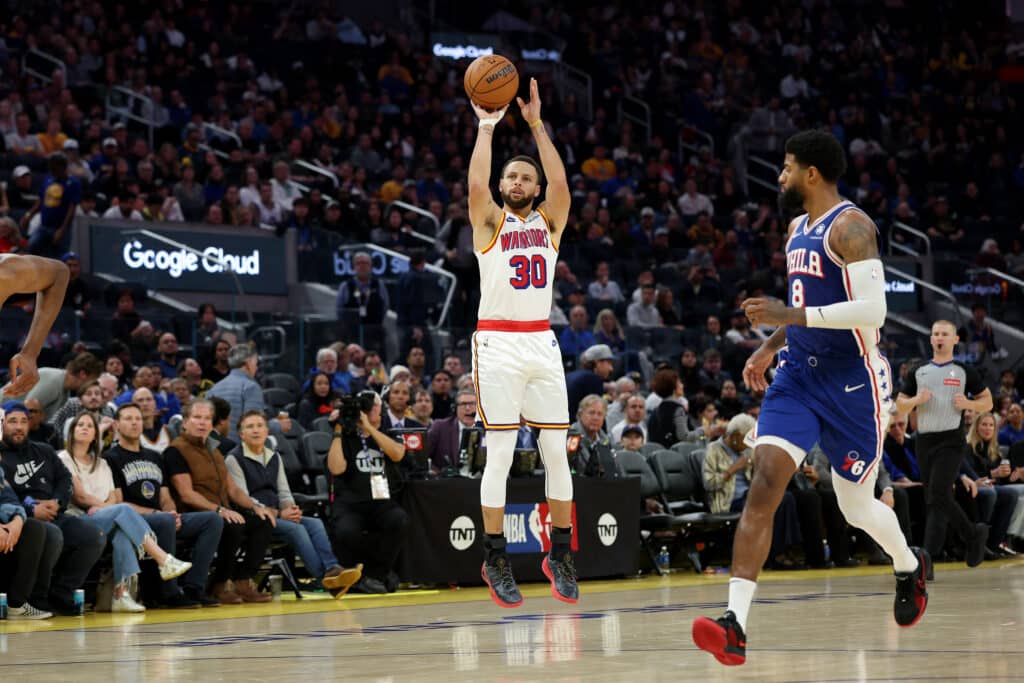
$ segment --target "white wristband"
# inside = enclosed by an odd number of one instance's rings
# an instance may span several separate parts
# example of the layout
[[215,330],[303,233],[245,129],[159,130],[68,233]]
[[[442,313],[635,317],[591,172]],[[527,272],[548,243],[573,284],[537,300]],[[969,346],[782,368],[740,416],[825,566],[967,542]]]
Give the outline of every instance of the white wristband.
[[501,117],[493,119],[480,119],[478,123],[478,127],[482,128],[487,127],[493,128],[501,121]]

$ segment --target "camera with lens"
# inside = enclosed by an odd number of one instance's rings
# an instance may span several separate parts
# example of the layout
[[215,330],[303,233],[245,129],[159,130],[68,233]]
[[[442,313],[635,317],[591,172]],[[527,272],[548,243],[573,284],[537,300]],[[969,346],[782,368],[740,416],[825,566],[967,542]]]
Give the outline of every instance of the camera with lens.
[[367,390],[358,393],[346,395],[340,399],[338,421],[345,432],[353,432],[358,428],[361,412],[369,413],[373,409],[376,399],[374,392]]

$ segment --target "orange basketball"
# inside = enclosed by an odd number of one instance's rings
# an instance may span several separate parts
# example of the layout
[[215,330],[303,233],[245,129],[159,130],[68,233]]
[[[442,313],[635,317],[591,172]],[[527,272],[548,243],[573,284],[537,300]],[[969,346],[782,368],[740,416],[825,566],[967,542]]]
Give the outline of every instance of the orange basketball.
[[515,98],[519,85],[518,73],[513,63],[502,55],[486,55],[478,58],[469,65],[464,75],[464,87],[469,98],[477,105],[488,110],[497,110],[503,108]]

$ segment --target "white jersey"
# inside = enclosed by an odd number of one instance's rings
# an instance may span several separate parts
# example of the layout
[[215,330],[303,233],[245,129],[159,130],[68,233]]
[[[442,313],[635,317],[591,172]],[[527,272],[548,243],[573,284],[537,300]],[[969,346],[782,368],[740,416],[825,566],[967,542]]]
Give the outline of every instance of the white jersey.
[[501,224],[489,245],[481,251],[475,251],[479,263],[481,297],[478,314],[479,320],[498,320],[528,322],[549,320],[552,302],[554,274],[558,253],[551,241],[550,223],[542,211],[534,210],[524,219],[516,215],[502,212]]

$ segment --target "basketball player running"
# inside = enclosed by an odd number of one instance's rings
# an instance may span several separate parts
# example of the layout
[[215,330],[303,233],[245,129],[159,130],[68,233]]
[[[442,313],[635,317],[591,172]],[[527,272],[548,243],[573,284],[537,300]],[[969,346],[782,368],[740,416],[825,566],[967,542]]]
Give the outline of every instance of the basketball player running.
[[[485,560],[481,572],[494,601],[502,607],[516,607],[524,602],[510,568],[503,531],[507,476],[510,471],[521,415],[529,426],[539,429],[538,446],[546,471],[546,494],[551,514],[551,550],[541,563],[556,598],[575,604],[578,594],[571,544],[572,481],[567,458],[568,401],[559,345],[548,323],[558,245],[568,217],[571,199],[564,166],[541,120],[541,105],[536,80],[531,78],[529,103],[517,98],[519,107],[537,146],[541,164],[524,155],[505,161],[498,184],[503,206],[494,203],[489,185],[492,162],[492,137],[508,106],[492,113],[473,104],[480,123],[468,173],[469,213],[482,282],[477,331],[473,335],[473,370],[480,416],[486,429],[487,459],[481,483],[481,504],[485,534]],[[533,209],[545,176],[547,180],[545,201]]]
[[[805,131],[787,140],[785,162],[780,176],[781,204],[790,211],[802,207],[807,213],[790,222],[787,246],[789,305],[775,299],[751,298],[741,304],[751,323],[780,326],[747,361],[742,375],[749,388],[767,391],[753,436],[757,466],[735,537],[727,612],[717,621],[702,617],[693,622],[692,637],[697,646],[713,654],[724,665],[745,663],[746,625],[759,571],[769,552],[773,517],[789,481],[810,448],[818,442],[830,459],[838,504],[849,523],[866,531],[893,560],[896,577],[895,621],[901,626],[912,626],[923,616],[927,602],[925,578],[929,557],[924,550],[908,547],[893,510],[874,498],[874,486],[891,408],[892,371],[876,347],[886,312],[883,267],[879,257],[877,229],[872,221],[853,204],[840,198],[836,184],[847,166],[842,148],[835,138],[821,131]],[[769,388],[764,375],[777,351],[779,355],[778,372]]]
[[62,306],[69,278],[69,272],[65,264],[60,261],[39,256],[7,254],[0,256],[0,305],[15,293],[37,293],[33,317],[30,327],[20,351],[12,356],[9,363],[10,380],[0,391],[0,396],[18,396],[26,393],[38,382],[37,358],[54,321]]

